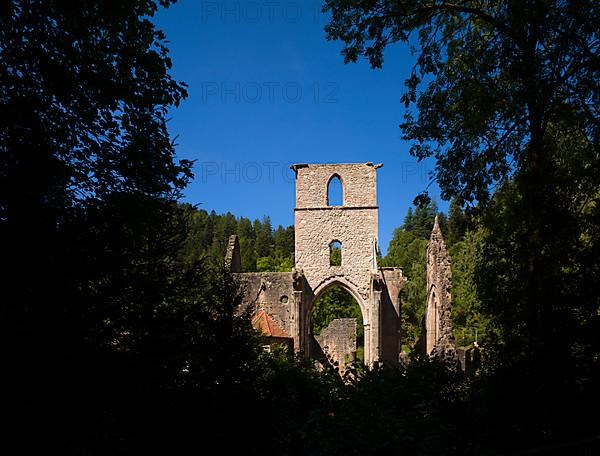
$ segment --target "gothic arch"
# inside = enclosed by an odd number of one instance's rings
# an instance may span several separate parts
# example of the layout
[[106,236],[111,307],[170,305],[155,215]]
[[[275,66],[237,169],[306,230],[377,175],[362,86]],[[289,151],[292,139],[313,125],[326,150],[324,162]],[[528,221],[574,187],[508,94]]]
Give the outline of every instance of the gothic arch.
[[[296,205],[294,209],[294,226],[295,262],[292,272],[241,273],[239,263],[239,242],[230,242],[226,263],[231,271],[240,275],[246,285],[243,303],[248,306],[256,305],[259,294],[271,317],[281,325],[287,339],[292,340],[294,351],[309,354],[313,340],[309,338],[309,326],[315,302],[332,286],[338,285],[352,296],[358,305],[363,319],[364,333],[364,361],[368,366],[380,361],[397,363],[400,350],[398,327],[401,309],[399,291],[406,282],[401,269],[378,267],[376,260],[376,241],[378,237],[377,170],[382,164],[367,163],[297,164],[292,166],[296,179]],[[328,248],[331,241],[341,241],[344,257],[342,266],[332,268]],[[341,205],[328,206],[328,190],[334,180],[341,184]]]
[[[397,362],[398,352],[397,315],[388,290],[388,285],[400,286],[404,280],[400,271],[384,271],[377,267],[375,244],[378,234],[378,210],[376,192],[376,171],[380,166],[369,162],[360,164],[353,163],[327,164],[299,164],[292,167],[296,173],[296,207],[294,212],[296,267],[305,278],[306,286],[302,291],[302,302],[292,323],[298,328],[301,349],[307,354],[310,349],[309,331],[310,317],[314,303],[327,289],[335,284],[346,290],[358,303],[363,318],[365,363],[371,364],[385,357],[392,362]],[[332,264],[329,246],[333,240],[342,243],[342,266]],[[342,201],[333,201],[334,193],[329,191],[334,181],[341,185]],[[386,273],[390,278],[389,284],[383,279]]]
[[339,286],[349,293],[355,300],[359,306],[363,317],[363,323],[365,326],[368,322],[368,314],[366,305],[363,298],[353,284],[342,276],[334,276],[325,280],[318,285],[313,292],[314,296],[309,305],[305,311],[305,315],[310,318],[310,313],[314,305],[327,290],[334,286]]
[[439,327],[439,298],[436,293],[436,286],[432,285],[429,290],[425,317],[425,329],[426,353],[430,355],[436,344],[439,337],[440,328]]
[[[365,363],[369,364],[372,360],[369,358],[370,342],[370,321],[369,308],[364,299],[358,291],[356,286],[342,276],[333,276],[320,283],[314,290],[312,298],[306,307],[303,311],[303,319],[306,323],[304,326],[304,334],[305,340],[310,340],[309,333],[312,326],[311,313],[315,304],[323,295],[326,291],[335,286],[338,286],[350,294],[359,306],[363,322],[364,339]],[[310,349],[306,354],[311,355]],[[309,344],[307,348],[311,346]]]
[[[327,206],[343,206],[345,202],[345,187],[344,182],[341,176],[336,172],[329,177],[327,182],[326,191],[326,200]],[[339,188],[341,192],[340,200],[339,204],[332,204],[331,197],[332,185],[338,186],[339,183]]]

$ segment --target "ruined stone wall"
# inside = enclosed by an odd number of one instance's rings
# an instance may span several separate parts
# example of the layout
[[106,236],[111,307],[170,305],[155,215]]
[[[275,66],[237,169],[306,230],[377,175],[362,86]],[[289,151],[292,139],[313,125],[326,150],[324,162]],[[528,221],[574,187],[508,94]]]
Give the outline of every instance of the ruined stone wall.
[[451,261],[438,221],[437,216],[427,248],[427,279],[428,299],[425,319],[426,341],[426,350],[428,354],[450,357],[457,359],[455,338],[454,338],[451,315],[451,292],[452,284]]
[[[316,289],[321,282],[333,276],[343,276],[355,285],[359,292],[366,300],[368,296],[372,254],[371,239],[376,235],[372,228],[377,225],[377,215],[376,210],[360,209],[348,211],[337,208],[320,210],[296,211],[295,224],[304,228],[296,230],[296,265],[302,269],[311,286]],[[330,245],[331,241],[339,241],[342,245],[342,261],[341,266],[330,266]]]
[[364,164],[322,164],[294,165],[297,174],[296,187],[296,208],[315,207],[327,207],[327,188],[330,178],[337,174],[341,180],[344,192],[343,205],[349,207],[357,206],[361,207],[377,205],[376,196],[376,170],[382,165],[374,165],[370,163]]
[[401,332],[401,316],[402,312],[400,294],[407,282],[407,278],[404,276],[401,268],[393,268],[387,267],[380,270],[382,275],[381,294],[381,310],[380,308],[382,322],[381,329],[381,357],[384,362],[390,362],[395,363],[399,361],[400,354],[402,350],[402,337],[404,336]]
[[[294,350],[322,359],[324,345],[334,350],[341,366],[345,357],[356,350],[356,320],[349,339],[349,326],[344,326],[343,319],[322,335],[320,344],[312,335],[310,329],[310,311],[316,299],[329,287],[334,285],[343,286],[357,301],[363,314],[365,363],[370,365],[381,360],[396,363],[399,355],[399,292],[406,282],[400,269],[379,269],[377,264],[378,212],[376,193],[376,170],[382,165],[364,164],[302,164],[293,166],[296,176],[295,241],[295,268],[291,273],[236,273],[240,268],[239,243],[234,235],[229,241],[225,265],[241,282],[244,289],[243,303],[264,320],[259,324],[276,324],[284,338],[292,338]],[[328,186],[334,176],[340,179],[343,192],[343,204],[328,206]],[[333,241],[341,242],[341,266],[331,266],[330,261],[330,246]]]
[[264,272],[260,273],[243,273],[234,275],[240,282],[244,291],[243,304],[246,306],[254,305],[256,309],[263,309],[277,322],[286,333],[293,337],[292,330],[290,326],[290,315],[292,308],[294,296],[293,275],[291,272]]
[[348,357],[349,361],[354,361],[357,347],[356,343],[357,321],[355,318],[340,318],[334,320],[325,328],[321,332],[321,334],[315,337],[323,352],[332,362],[337,362],[341,370],[344,369],[346,357]]
[[241,256],[239,240],[237,235],[230,235],[226,252],[225,261],[225,268],[234,273],[241,273]]
[[[368,164],[336,164],[334,165],[297,165],[295,224],[295,244],[296,266],[302,269],[307,280],[312,288],[316,289],[326,279],[335,276],[342,276],[354,285],[358,293],[367,301],[369,297],[370,275],[373,265],[373,242],[377,240],[378,226],[378,211],[376,199],[376,165]],[[327,206],[328,183],[333,176],[339,176],[343,189],[343,206]],[[342,245],[342,266],[330,266],[329,246],[332,241],[339,241]]]

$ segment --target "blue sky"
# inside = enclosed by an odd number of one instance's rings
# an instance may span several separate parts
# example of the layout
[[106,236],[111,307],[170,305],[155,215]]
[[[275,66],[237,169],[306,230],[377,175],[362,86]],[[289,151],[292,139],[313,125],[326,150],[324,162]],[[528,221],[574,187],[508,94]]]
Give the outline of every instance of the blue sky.
[[[327,42],[323,28],[327,19],[320,11],[320,2],[252,1],[210,1],[180,0],[176,4],[156,15],[155,22],[166,33],[173,62],[172,76],[189,84],[189,98],[170,114],[169,130],[177,139],[178,157],[196,160],[195,179],[185,191],[185,200],[209,211],[226,212],[255,219],[267,214],[275,225],[293,225],[294,189],[293,172],[288,168],[291,163],[380,162],[384,164],[378,171],[379,235],[381,248],[385,252],[394,228],[400,225],[415,195],[427,187],[427,172],[434,169],[433,161],[418,163],[408,154],[409,144],[401,140],[398,126],[405,110],[400,101],[406,79],[414,61],[407,47],[401,44],[388,48],[383,70],[372,70],[366,61],[345,65],[340,54],[341,42]],[[447,203],[440,201],[438,189],[434,184],[429,190],[442,210],[447,210]]]

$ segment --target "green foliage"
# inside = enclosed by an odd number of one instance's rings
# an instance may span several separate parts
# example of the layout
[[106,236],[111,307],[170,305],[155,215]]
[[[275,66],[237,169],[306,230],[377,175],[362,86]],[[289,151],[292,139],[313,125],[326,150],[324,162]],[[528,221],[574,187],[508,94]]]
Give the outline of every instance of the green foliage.
[[411,351],[422,334],[422,319],[424,314],[427,296],[425,257],[427,241],[416,237],[412,231],[406,231],[404,227],[409,222],[408,227],[414,229],[411,217],[412,211],[410,207],[403,228],[397,228],[389,245],[386,256],[381,261],[382,266],[397,267],[402,267],[408,282],[401,294],[401,329],[402,345]]
[[[492,275],[482,289],[493,290],[492,281],[499,280],[498,287],[486,300],[507,304],[499,313],[515,324],[506,326],[507,331],[520,333],[540,350],[546,350],[555,340],[554,311],[564,306],[559,297],[569,287],[559,265],[573,254],[579,259],[566,262],[568,272],[580,267],[582,250],[569,250],[579,243],[565,227],[564,220],[579,221],[565,202],[596,197],[597,179],[587,170],[597,168],[597,143],[600,136],[600,111],[595,108],[600,90],[597,65],[600,7],[597,2],[530,1],[512,2],[420,2],[356,1],[327,0],[325,10],[332,13],[326,28],[328,38],[342,40],[344,60],[355,62],[359,56],[366,56],[373,67],[381,67],[385,48],[396,41],[411,44],[417,55],[415,67],[406,82],[406,92],[403,96],[406,112],[401,128],[405,140],[412,141],[411,154],[419,159],[436,157],[436,171],[431,176],[439,185],[444,199],[455,197],[461,206],[466,203],[507,216],[481,220],[485,224],[505,224],[491,238],[503,247],[488,252],[489,269],[501,274],[498,280]],[[507,195],[494,196],[498,188],[513,187],[504,208],[501,202]],[[573,174],[580,186],[577,190],[562,178]],[[582,274],[594,279],[596,267],[592,267]],[[559,157],[569,164],[565,170],[556,164]],[[563,198],[563,184],[572,191],[569,198]],[[565,293],[576,301],[579,291]],[[505,279],[519,277],[510,287]],[[420,195],[418,201],[427,201],[426,195]]]
[[436,215],[439,215],[435,201],[431,201],[430,203],[424,206],[416,206],[414,212],[411,217],[409,212],[406,217],[406,220],[410,220],[410,226],[403,226],[402,228],[406,231],[412,233],[417,239],[428,240],[430,237]]
[[[590,92],[597,93],[597,78],[589,71],[597,48],[588,38],[598,30],[598,6],[590,2],[476,2],[424,4],[420,2],[327,2],[334,14],[328,33],[351,41],[345,55],[352,61],[363,50],[377,66],[387,41],[381,39],[391,27],[390,40],[404,40],[416,29],[423,45],[438,31],[444,34],[423,49],[417,66],[435,77],[419,102],[419,120],[404,124],[405,134],[418,140],[414,154],[441,153],[438,174],[444,193],[460,195],[447,220],[454,270],[455,321],[459,329],[478,323],[490,358],[478,377],[470,379],[438,361],[413,355],[409,366],[367,368],[345,383],[333,369],[316,370],[311,361],[282,352],[264,355],[241,302],[238,284],[220,268],[229,234],[240,235],[243,268],[285,270],[293,263],[293,227],[273,229],[268,218],[258,221],[201,211],[176,201],[190,175],[191,163],[174,159],[174,146],[165,127],[167,111],[185,96],[184,86],[170,78],[165,36],[152,25],[151,15],[171,1],[74,2],[11,0],[0,5],[0,239],[5,265],[1,319],[6,448],[12,446],[27,454],[186,454],[190,448],[217,447],[223,454],[237,452],[241,441],[249,454],[500,454],[597,434],[598,385],[600,282],[600,169]],[[403,227],[397,230],[383,263],[404,268],[410,280],[402,303],[416,339],[424,305],[424,249],[436,211],[427,205],[408,214]],[[331,290],[312,318],[320,328],[340,316],[362,317],[347,293]],[[488,209],[464,226],[459,202],[471,198],[488,201],[489,184],[508,173],[513,175],[489,200]],[[417,73],[410,81],[407,101],[416,101]],[[515,158],[515,167],[505,166],[507,157]],[[370,7],[377,13],[363,20]],[[365,35],[377,45],[365,46]]]
[[412,350],[422,336],[423,328],[423,321],[427,299],[426,264],[425,253],[427,242],[422,240],[415,240],[416,246],[418,253],[406,274],[408,278],[408,282],[401,294],[401,329],[402,345],[407,345]]
[[401,334],[403,347],[409,351],[415,346],[422,334],[422,321],[424,316],[427,297],[426,270],[426,258],[425,254],[428,240],[431,234],[436,216],[446,218],[443,214],[438,212],[436,203],[431,201],[427,205],[413,208],[409,207],[402,227],[396,229],[388,247],[387,253],[381,262],[381,266],[401,267],[408,281],[401,295]]
[[[467,346],[473,344],[476,335],[480,346],[485,346],[498,340],[496,327],[490,320],[491,316],[482,309],[481,299],[478,292],[478,270],[477,265],[481,263],[486,236],[483,227],[473,231],[466,232],[463,238],[453,244],[450,249],[453,277],[452,300],[453,305],[452,312],[454,331],[457,341],[460,345]],[[474,332],[477,327],[477,334]]]
[[[216,436],[248,393],[248,378],[256,378],[258,345],[247,314],[239,311],[240,293],[230,277],[202,261],[200,253],[222,249],[220,241],[237,222],[231,215],[215,226],[215,220],[176,202],[191,176],[191,161],[175,160],[175,146],[166,129],[167,113],[186,97],[185,85],[169,76],[170,63],[164,34],[153,26],[153,14],[171,1],[79,2],[8,0],[0,6],[0,241],[4,261],[11,266],[3,278],[3,296],[0,329],[5,350],[3,383],[7,399],[4,404],[10,423],[4,445],[32,454],[48,451],[64,454],[124,454],[179,453],[180,437],[190,422]],[[220,410],[203,423],[196,410]]]
[[[498,334],[487,313],[482,311],[480,299],[477,288],[477,263],[481,261],[485,235],[483,228],[472,231],[466,231],[470,223],[467,216],[454,200],[450,206],[450,215],[442,228],[443,235],[452,239],[449,249],[452,261],[453,283],[452,293],[453,305],[452,315],[455,333],[459,344],[470,345],[475,339],[475,327],[477,326],[479,343],[498,340]],[[403,350],[410,352],[422,336],[424,315],[427,297],[426,270],[426,249],[428,240],[422,239],[428,226],[433,224],[436,213],[435,205],[431,204],[421,208],[409,208],[402,227],[396,229],[388,248],[387,255],[380,261],[383,266],[402,267],[408,281],[401,295],[401,325]],[[445,220],[444,214],[438,213],[438,220]]]
[[413,104],[418,110],[416,117],[413,110],[407,110],[402,128],[404,139],[414,141],[410,153],[419,158],[435,156],[437,160],[435,176],[442,190],[442,198],[459,195],[459,202],[489,201],[494,183],[510,176],[514,170],[532,170],[548,159],[545,149],[546,125],[556,123],[560,119],[578,119],[577,128],[588,140],[598,136],[598,111],[590,109],[599,90],[595,57],[598,50],[597,31],[600,26],[600,6],[592,0],[577,3],[557,1],[537,2],[468,1],[459,3],[442,1],[426,4],[415,1],[364,0],[360,1],[327,0],[324,9],[332,16],[325,28],[328,39],[342,41],[344,62],[355,62],[364,55],[374,69],[382,66],[386,47],[398,41],[411,46],[417,56],[413,71],[405,83],[407,90],[402,98],[407,108]]
[[[359,345],[357,346],[356,357],[356,361],[359,366],[364,364],[364,346]],[[363,334],[363,338],[364,340],[364,336]]]
[[465,235],[469,225],[468,218],[456,199],[452,199],[450,203],[447,225],[447,229],[442,229],[447,245],[451,246],[456,243],[461,241]]
[[413,211],[412,207],[409,206],[409,207],[406,214],[402,228],[406,231],[411,233],[414,229],[414,225],[413,218],[414,218]]
[[364,333],[362,313],[358,304],[354,298],[345,290],[337,285],[327,289],[314,305],[311,314],[312,330],[314,335],[319,335],[321,331],[325,328],[336,318],[357,318],[357,344],[362,345],[364,337]]
[[468,382],[455,370],[435,360],[415,358],[409,366],[397,367],[388,366],[365,369],[353,380],[344,383],[335,370],[326,367],[324,371],[316,371],[312,362],[300,357],[293,359],[283,353],[264,355],[261,364],[261,376],[256,385],[261,397],[254,419],[270,419],[278,425],[258,442],[254,439],[244,443],[249,451],[284,454],[417,454],[421,455],[482,454],[482,449],[468,431],[470,427],[460,425],[467,422],[470,403],[467,392]]
[[258,258],[257,262],[257,266],[256,270],[259,272],[290,272],[294,266],[294,255],[289,256],[284,258],[278,257],[264,257]]
[[269,217],[252,222],[244,217],[236,218],[231,212],[223,215],[196,209],[190,205],[186,205],[186,210],[190,212],[192,218],[191,235],[187,242],[185,250],[190,258],[206,256],[210,264],[218,267],[222,265],[230,235],[237,234],[240,242],[242,272],[288,272],[292,270],[294,263],[294,226],[286,227],[279,226],[273,231]]
[[[258,393],[258,400],[251,421],[246,422],[255,429],[256,434],[244,442],[244,446],[249,452],[257,454],[309,454],[317,450],[321,437],[324,423],[336,402],[340,400],[339,392],[343,389],[343,384],[338,372],[328,365],[321,372],[315,368],[314,361],[300,356],[291,358],[287,353],[278,352],[271,354],[265,354],[261,359],[259,371],[261,375],[256,379],[255,386]],[[270,432],[264,433],[265,423],[275,423]],[[256,435],[262,435],[261,439],[256,439]]]
[[31,3],[15,0],[5,2],[0,12],[0,86],[1,114],[0,138],[2,186],[0,190],[2,221],[10,212],[10,219],[16,222],[14,206],[21,203],[22,217],[27,215],[26,209],[36,204],[40,210],[61,211],[75,202],[90,198],[101,198],[114,192],[133,191],[164,195],[174,195],[185,186],[191,176],[191,162],[187,160],[176,161],[174,147],[167,132],[166,115],[169,108],[178,105],[187,95],[184,84],[176,82],[168,73],[171,66],[164,34],[155,28],[151,19],[159,6],[154,1],[140,0],[121,8],[101,2],[72,5],[61,2],[35,1]]
[[459,373],[434,360],[417,358],[406,367],[385,366],[366,370],[358,380],[337,391],[339,399],[332,404],[333,408],[327,417],[322,418],[321,427],[313,434],[315,438],[314,446],[320,454],[338,453],[349,454],[413,454],[424,455],[479,454],[474,448],[473,440],[467,433],[468,426],[460,426],[468,420],[466,412],[468,403],[465,391],[467,384]]
[[295,237],[294,226],[289,226],[285,228],[280,225],[274,232],[273,236],[275,248],[274,253],[275,257],[285,257],[290,255],[294,253],[295,247]]
[[262,221],[256,220],[254,222],[255,244],[256,252],[258,257],[266,257],[272,252],[274,245],[273,231],[269,217],[265,216]]
[[382,259],[382,266],[409,268],[413,262],[424,260],[424,254],[422,257],[421,253],[425,251],[422,248],[427,242],[417,238],[410,232],[405,231],[401,228],[397,228],[394,232],[393,237],[389,244],[386,256]]
[[335,242],[330,245],[330,266],[341,266],[342,264],[342,249],[340,244]]
[[[530,258],[526,252],[531,228],[527,218],[529,207],[516,181],[509,183],[499,191],[490,209],[481,217],[486,228],[481,258],[477,265],[478,286],[486,312],[497,320],[503,331],[503,339],[517,350],[551,350],[569,357],[581,349],[593,357],[589,351],[600,350],[593,339],[588,339],[590,326],[597,325],[600,290],[595,286],[598,273],[598,206],[599,198],[597,173],[589,173],[588,168],[598,166],[598,158],[593,146],[569,127],[552,126],[553,167],[548,168],[544,186],[548,219],[553,221],[545,226],[542,235],[547,246],[539,252],[541,273],[545,280],[539,293],[542,300],[538,306],[532,308],[527,284],[532,278],[530,274]],[[540,337],[544,340],[543,346],[538,345]]]

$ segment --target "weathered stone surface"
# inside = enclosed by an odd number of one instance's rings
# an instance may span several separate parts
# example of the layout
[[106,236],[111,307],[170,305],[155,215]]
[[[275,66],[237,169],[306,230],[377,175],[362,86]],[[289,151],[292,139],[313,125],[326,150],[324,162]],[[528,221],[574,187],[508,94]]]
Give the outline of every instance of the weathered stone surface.
[[292,166],[296,173],[296,208],[327,207],[327,187],[332,176],[336,175],[340,178],[343,188],[343,205],[347,207],[365,207],[377,205],[376,194],[376,170],[382,165],[373,163],[357,164],[309,164]]
[[239,240],[237,235],[231,235],[229,238],[226,254],[225,261],[225,266],[229,271],[233,273],[237,273],[241,272],[241,257]]
[[[292,273],[242,273],[236,275],[245,287],[244,304],[254,306],[255,312],[264,311],[293,339],[294,350],[316,357],[322,356],[322,349],[310,332],[310,312],[315,302],[332,286],[340,286],[350,293],[358,303],[362,312],[365,337],[365,363],[370,364],[382,360],[397,363],[400,355],[399,331],[400,291],[407,281],[399,268],[380,269],[377,264],[378,212],[376,193],[376,171],[382,165],[364,164],[309,164],[292,166],[296,173],[295,242],[295,266]],[[335,176],[341,180],[343,192],[343,205],[329,207],[327,198],[329,181]],[[330,266],[330,244],[335,240],[341,243],[342,266]],[[230,243],[227,260],[233,272],[239,252],[234,238]]]
[[384,323],[381,329],[382,348],[381,359],[385,362],[400,362],[399,358],[402,353],[402,339],[404,336],[401,332],[401,315],[403,310],[401,306],[401,293],[407,282],[407,278],[405,277],[401,268],[384,267],[380,269],[382,283],[381,290],[381,318]]
[[357,320],[354,318],[340,318],[334,320],[315,337],[323,352],[332,363],[337,363],[341,374],[343,373],[347,364],[355,361],[357,346],[356,342],[357,326]]
[[262,272],[260,273],[247,273],[235,274],[235,277],[239,280],[244,292],[243,300],[243,304],[247,306],[253,306],[256,313],[263,310],[292,338],[292,329],[290,324],[294,291],[293,273],[289,272]]
[[[378,238],[378,210],[376,198],[376,167],[371,164],[334,164],[330,165],[306,165],[296,168],[295,250],[296,266],[302,269],[309,284],[315,290],[327,279],[331,277],[342,276],[354,286],[354,291],[358,293],[365,302],[369,299],[370,283],[370,271],[378,268],[373,263],[373,243]],[[343,206],[327,206],[328,183],[334,175],[341,179],[343,191]],[[330,266],[329,257],[329,245],[334,241],[339,241],[342,245],[342,266]]]
[[425,329],[426,333],[425,342],[427,354],[457,361],[458,358],[452,324],[451,313],[451,291],[452,283],[451,260],[436,216],[430,240],[427,247],[427,278],[428,296],[425,320]]

